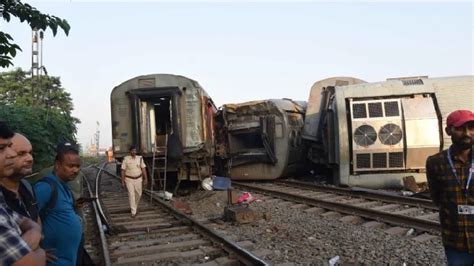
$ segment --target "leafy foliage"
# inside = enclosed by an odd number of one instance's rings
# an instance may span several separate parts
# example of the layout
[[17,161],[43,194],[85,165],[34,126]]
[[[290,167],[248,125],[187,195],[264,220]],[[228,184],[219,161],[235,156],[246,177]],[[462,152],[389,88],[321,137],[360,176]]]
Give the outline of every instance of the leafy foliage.
[[33,79],[20,69],[16,69],[15,71],[0,73],[0,120],[6,121],[12,129],[25,135],[31,142],[33,146],[35,162],[35,169],[39,169],[51,165],[55,153],[54,149],[59,142],[76,142],[75,135],[77,131],[76,124],[80,122],[78,119],[72,116],[73,104],[69,93],[62,88],[59,77],[50,77],[44,76]]
[[[58,17],[42,13],[35,8],[25,3],[23,3],[19,0],[2,0],[0,3],[0,14],[5,21],[9,22],[12,17],[17,17],[22,22],[27,22],[32,29],[45,30],[49,28],[52,30],[54,37],[57,33],[58,27],[62,29],[67,36],[69,34],[70,26],[67,21]],[[13,39],[9,34],[0,31],[0,67],[6,67],[13,65],[11,60],[16,56],[16,52],[22,50],[16,43],[12,43]]]

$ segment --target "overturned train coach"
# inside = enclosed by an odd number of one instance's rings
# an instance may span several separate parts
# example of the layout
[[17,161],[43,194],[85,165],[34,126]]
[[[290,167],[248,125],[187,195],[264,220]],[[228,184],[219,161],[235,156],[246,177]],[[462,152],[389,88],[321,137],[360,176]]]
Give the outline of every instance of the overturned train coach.
[[212,174],[214,151],[214,116],[217,110],[210,97],[196,81],[182,76],[165,74],[152,74],[133,78],[115,87],[111,94],[112,129],[114,155],[119,162],[127,155],[130,146],[136,145],[138,153],[143,155],[150,175],[161,181],[165,170],[168,174],[168,180],[177,181],[168,183],[172,184],[184,180],[200,180]]
[[371,188],[394,188],[403,186],[403,177],[413,176],[417,182],[426,182],[425,163],[427,157],[449,147],[451,141],[444,131],[447,115],[457,109],[474,110],[474,76],[461,76],[459,77],[431,78],[422,77],[391,79],[377,83],[368,83],[352,78],[334,78],[316,82],[311,91],[306,116],[303,137],[309,148],[308,157],[316,165],[325,166],[333,170],[333,179],[336,184],[351,186],[359,186]]
[[304,123],[304,117],[306,102],[298,102],[287,99],[275,99],[271,100],[254,101],[236,104],[227,104],[223,105],[217,115],[216,122],[216,160],[221,169],[221,173],[230,177],[235,180],[249,179],[256,180],[274,179],[290,175],[303,168],[304,160],[304,149],[301,136]]

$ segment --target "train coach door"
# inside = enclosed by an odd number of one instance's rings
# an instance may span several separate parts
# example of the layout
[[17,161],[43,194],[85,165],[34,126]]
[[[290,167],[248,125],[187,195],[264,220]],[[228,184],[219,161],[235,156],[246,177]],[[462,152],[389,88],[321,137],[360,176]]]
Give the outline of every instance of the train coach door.
[[172,102],[170,97],[159,97],[153,102],[153,106],[152,111],[154,115],[152,122],[155,125],[152,131],[156,137],[157,145],[159,146],[163,146],[166,135],[172,134],[172,123],[171,122],[173,118],[172,115]]
[[229,155],[232,160],[232,166],[255,163],[267,163],[276,164],[277,160],[275,153],[275,120],[274,116],[265,116],[257,117],[258,121],[250,121],[230,115],[231,118],[225,122],[228,124],[228,139]]
[[153,152],[153,148],[157,140],[159,141],[169,135],[168,147],[172,147],[169,151],[169,157],[174,157],[182,155],[182,146],[179,134],[179,127],[177,119],[178,115],[178,109],[176,105],[179,101],[179,88],[157,88],[152,90],[148,89],[137,89],[130,92],[132,106],[134,134],[134,141],[139,147],[139,152],[146,156],[151,156]]

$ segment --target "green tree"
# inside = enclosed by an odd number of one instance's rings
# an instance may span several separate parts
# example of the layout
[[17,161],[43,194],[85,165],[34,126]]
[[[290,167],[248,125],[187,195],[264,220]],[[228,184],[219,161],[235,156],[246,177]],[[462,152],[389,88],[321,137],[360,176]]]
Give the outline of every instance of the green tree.
[[[16,17],[22,22],[27,22],[32,29],[36,29],[47,30],[48,28],[52,30],[54,37],[57,33],[58,27],[62,29],[67,36],[69,34],[70,26],[67,21],[58,17],[42,13],[35,8],[25,3],[23,3],[19,0],[2,0],[0,3],[0,14],[8,23],[12,17]],[[21,48],[16,44],[12,42],[13,38],[8,34],[0,30],[0,67],[6,67],[13,65],[12,60],[16,55],[17,51],[21,51]]]
[[[60,78],[44,76],[32,78],[24,71],[19,68],[13,71],[0,73],[0,120],[8,122],[12,129],[23,134],[29,138],[33,146],[35,161],[35,170],[51,165],[56,144],[60,142],[76,142],[77,124],[81,122],[76,118],[72,116],[73,105],[71,96],[61,85]],[[33,87],[35,88],[34,93],[31,92]]]

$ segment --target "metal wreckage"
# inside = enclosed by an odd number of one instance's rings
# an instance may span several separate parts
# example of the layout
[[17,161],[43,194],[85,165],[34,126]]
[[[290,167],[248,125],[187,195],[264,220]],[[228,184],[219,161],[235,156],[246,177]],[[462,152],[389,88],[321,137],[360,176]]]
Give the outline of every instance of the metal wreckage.
[[332,183],[347,186],[357,186],[371,188],[395,188],[403,186],[403,178],[409,176],[418,182],[426,181],[424,163],[428,156],[448,147],[451,141],[444,131],[446,114],[457,109],[474,110],[474,76],[445,77],[441,78],[413,77],[389,79],[383,82],[369,83],[352,77],[335,77],[316,82],[311,88],[308,102],[279,99],[261,100],[235,104],[226,104],[217,109],[208,94],[196,81],[182,76],[163,74],[155,74],[131,78],[113,89],[111,97],[113,147],[116,159],[120,162],[128,152],[128,147],[133,144],[137,145],[158,185],[163,186],[163,179],[169,178],[168,186],[179,184],[182,180],[197,181],[216,174],[227,176],[235,180],[269,180],[306,173],[312,169],[317,172],[331,173]]

